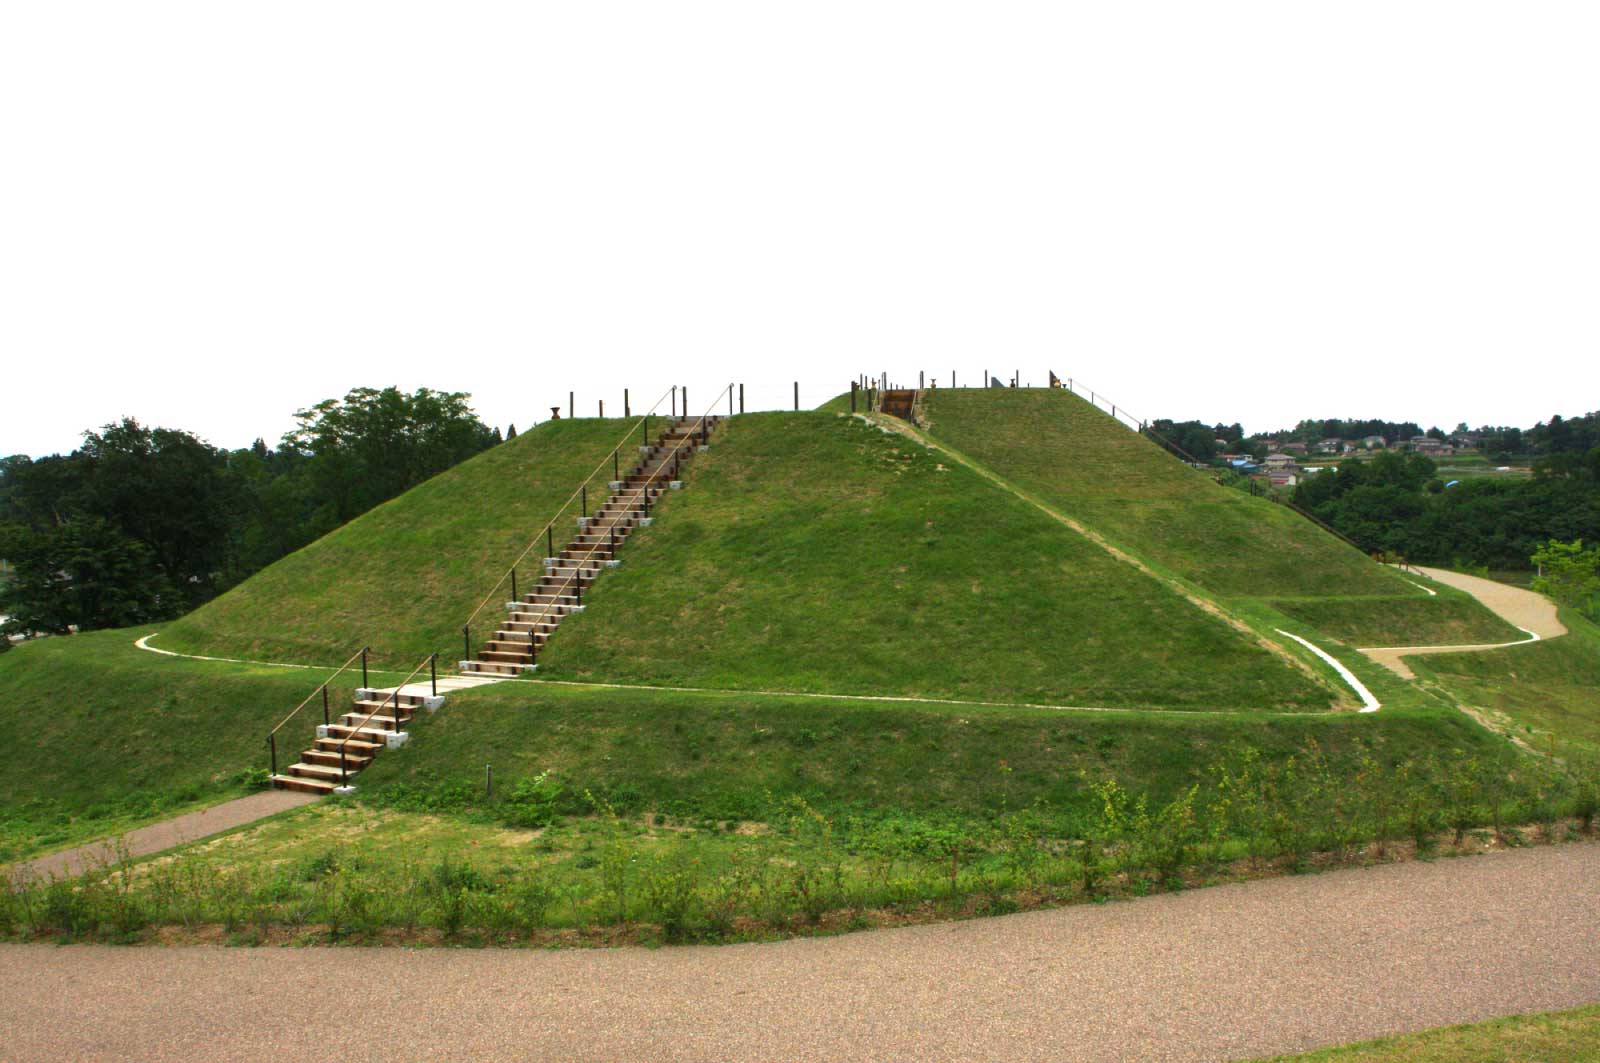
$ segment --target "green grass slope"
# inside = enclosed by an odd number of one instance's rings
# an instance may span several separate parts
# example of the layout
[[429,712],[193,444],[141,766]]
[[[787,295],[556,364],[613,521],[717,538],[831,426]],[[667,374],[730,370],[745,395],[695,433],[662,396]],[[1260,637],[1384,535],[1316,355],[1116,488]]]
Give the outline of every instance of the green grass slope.
[[[265,734],[318,685],[325,672],[169,659],[135,649],[135,631],[107,631],[29,642],[0,657],[0,799],[0,863],[124,829],[186,808],[249,792],[266,774]],[[292,754],[307,744],[313,728],[309,710],[284,738]],[[347,701],[351,690],[341,689],[338,696]]]
[[629,810],[652,810],[680,816],[762,820],[775,802],[796,796],[836,812],[914,813],[980,817],[1041,804],[1068,815],[1092,816],[1099,810],[1087,780],[1109,776],[1161,802],[1203,779],[1211,763],[1248,746],[1272,763],[1318,746],[1342,775],[1358,776],[1364,754],[1390,765],[1445,749],[1492,755],[1505,743],[1458,713],[1428,709],[1387,709],[1374,717],[1343,713],[1272,717],[1067,711],[1006,706],[977,708],[748,694],[599,689],[537,683],[505,683],[453,695],[444,709],[414,725],[415,740],[397,753],[384,755],[362,776],[361,794],[381,800],[400,786],[438,795],[483,793],[484,763],[493,764],[496,794],[513,794],[520,783],[548,770],[570,792],[588,791]]
[[1467,707],[1488,712],[1489,716],[1540,749],[1550,741],[1580,743],[1600,752],[1600,627],[1568,609],[1560,615],[1570,634],[1537,643],[1474,653],[1408,657],[1413,671],[1445,689]]
[[598,582],[584,613],[566,622],[541,659],[541,677],[733,688],[1048,702],[1089,706],[1315,710],[1328,708],[1332,691],[1153,579],[962,466],[942,464],[930,450],[858,420],[819,413],[749,415],[729,421],[690,469],[688,490],[662,504],[658,524],[629,544],[622,567]]
[[1358,646],[1446,645],[1473,645],[1520,641],[1526,635],[1484,607],[1468,594],[1440,585],[1437,597],[1350,596],[1313,599],[1274,599],[1271,604],[1282,613],[1313,626],[1330,637]]
[[[1362,645],[1450,643],[1459,637],[1496,642],[1506,628],[1472,599],[1443,593],[1434,598],[1288,508],[1219,485],[1075,395],[1059,389],[953,390],[928,391],[923,401],[930,435],[1067,513],[1148,562],[1191,581],[1223,599],[1284,599],[1283,613],[1330,625],[1327,634]],[[1356,607],[1307,603],[1307,599],[1374,599]]]
[[[578,419],[545,423],[438,476],[362,516],[260,572],[161,632],[152,644],[182,652],[256,660],[336,664],[364,644],[371,644],[375,659],[404,669],[434,650],[453,662],[460,654],[460,626],[521,551],[594,468],[608,458],[630,423],[617,419]],[[570,537],[571,522],[556,528],[557,537]]]

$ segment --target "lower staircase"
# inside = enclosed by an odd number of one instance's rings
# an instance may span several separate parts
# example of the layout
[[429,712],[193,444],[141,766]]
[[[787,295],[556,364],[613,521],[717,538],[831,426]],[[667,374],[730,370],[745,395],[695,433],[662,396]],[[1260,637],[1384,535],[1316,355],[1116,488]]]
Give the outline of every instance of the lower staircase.
[[667,491],[681,487],[680,470],[708,440],[720,417],[671,420],[653,445],[642,446],[640,461],[623,479],[610,482],[611,495],[594,513],[577,518],[579,532],[557,555],[544,558],[542,579],[533,590],[506,604],[508,617],[473,659],[459,662],[462,674],[509,676],[536,668],[537,655],[567,616],[583,610],[583,597],[602,571],[620,564],[619,549],[633,531],[652,522],[651,505]]
[[437,709],[443,702],[443,698],[420,693],[358,689],[350,711],[340,716],[338,722],[318,726],[314,746],[302,752],[300,761],[290,766],[284,774],[272,774],[271,781],[275,788],[326,794],[343,788],[383,750],[402,746],[410,735],[403,729],[421,708]]

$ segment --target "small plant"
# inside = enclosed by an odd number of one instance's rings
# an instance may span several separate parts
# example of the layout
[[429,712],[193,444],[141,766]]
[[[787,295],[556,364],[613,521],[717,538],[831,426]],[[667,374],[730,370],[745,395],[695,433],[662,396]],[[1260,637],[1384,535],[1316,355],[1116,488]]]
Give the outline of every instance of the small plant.
[[650,917],[660,924],[663,932],[669,940],[678,940],[683,938],[688,928],[690,915],[699,901],[697,868],[687,861],[662,855],[655,858],[646,869],[640,880],[639,889],[641,898]]

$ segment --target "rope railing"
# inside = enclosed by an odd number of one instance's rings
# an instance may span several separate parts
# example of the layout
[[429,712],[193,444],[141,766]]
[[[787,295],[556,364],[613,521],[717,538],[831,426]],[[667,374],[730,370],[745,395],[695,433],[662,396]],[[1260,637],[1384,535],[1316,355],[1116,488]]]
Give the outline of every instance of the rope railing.
[[277,776],[276,741],[275,737],[278,731],[296,717],[302,709],[320,694],[322,698],[325,726],[331,722],[328,689],[330,684],[353,665],[356,660],[361,660],[363,688],[368,683],[368,654],[371,647],[364,646],[337,668],[310,694],[275,726],[267,735],[272,775]]
[[513,583],[513,597],[515,597],[515,572],[542,539],[548,543],[555,525],[569,510],[575,501],[586,499],[587,488],[608,462],[613,465],[615,480],[618,469],[620,451],[641,425],[647,433],[649,419],[670,396],[676,399],[677,385],[664,392],[648,410],[630,425],[613,450],[612,454],[602,461],[591,471],[541,530],[536,534],[466,619],[462,627],[466,632],[485,607],[494,600],[508,580]]
[[[573,589],[576,602],[581,605],[582,589],[581,582],[584,569],[604,547],[614,557],[616,516],[612,517],[610,542],[595,542],[583,557],[572,561],[570,572],[561,583],[550,590],[551,599],[529,622],[529,655],[537,659],[537,635],[540,625],[547,622],[553,607],[559,606],[559,600],[569,589]],[[690,431],[661,460],[638,489],[644,514],[648,518],[651,487],[668,467],[670,461],[673,474],[670,480],[675,480],[681,461],[681,452],[684,446],[698,435],[702,444],[708,439],[708,429],[706,423],[712,412],[734,386],[730,384],[725,391],[720,392],[703,414],[694,422]]]
[[338,749],[340,763],[341,783],[349,784],[346,757],[346,746],[385,708],[393,703],[394,732],[398,732],[400,711],[399,699],[403,688],[427,665],[430,669],[430,688],[433,696],[437,697],[437,676],[436,669],[437,653],[432,653],[421,662],[364,718],[348,729],[350,733],[340,742]]

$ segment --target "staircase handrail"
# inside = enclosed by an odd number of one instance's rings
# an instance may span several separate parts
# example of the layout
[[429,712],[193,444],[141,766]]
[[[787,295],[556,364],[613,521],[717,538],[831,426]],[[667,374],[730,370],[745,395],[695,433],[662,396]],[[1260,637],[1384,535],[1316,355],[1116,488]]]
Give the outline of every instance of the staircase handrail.
[[[666,467],[668,459],[673,460],[673,468],[676,473],[679,454],[685,443],[693,439],[698,431],[703,444],[709,434],[705,423],[712,411],[732,389],[731,383],[726,390],[721,391],[702,415],[694,422],[690,433],[680,440],[662,460],[640,488],[641,498],[646,515],[649,510],[649,492],[651,485]],[[573,562],[572,571],[552,593],[552,598],[558,598],[571,585],[580,578],[583,566],[592,560],[604,544],[596,542],[583,557]],[[535,637],[538,627],[549,616],[552,603],[547,603],[530,623],[529,640],[530,652],[536,644]],[[578,597],[581,602],[581,585],[578,591]],[[535,650],[531,655],[536,659],[538,654]]]
[[[588,485],[603,468],[606,463],[603,459],[583,480],[547,523],[530,541],[468,617],[463,625],[463,629],[470,628],[472,623],[498,592],[543,537],[553,530],[556,523],[586,489]],[[613,450],[613,461],[638,426],[646,424],[662,402],[676,392],[676,386],[672,386],[662,393],[656,402],[629,426]]]
[[275,776],[277,772],[275,735],[287,724],[320,693],[323,698],[325,724],[329,723],[329,709],[327,695],[328,686],[341,674],[352,666],[357,659],[362,661],[363,684],[367,683],[367,656],[370,650],[370,646],[363,646],[324,679],[322,683],[315,689],[273,728],[267,734],[266,741],[270,750],[271,774]]
[[[438,656],[436,651],[426,657],[364,718],[350,728],[350,732],[340,743],[338,749],[340,760],[341,781],[348,784],[348,776],[345,748],[350,740],[356,736],[392,699],[394,706],[394,731],[398,733],[400,709],[399,700],[401,690],[426,666],[435,666]],[[437,676],[435,667],[432,672],[431,687],[433,696],[437,697]]]

